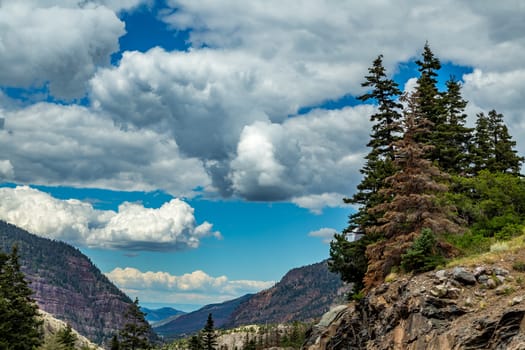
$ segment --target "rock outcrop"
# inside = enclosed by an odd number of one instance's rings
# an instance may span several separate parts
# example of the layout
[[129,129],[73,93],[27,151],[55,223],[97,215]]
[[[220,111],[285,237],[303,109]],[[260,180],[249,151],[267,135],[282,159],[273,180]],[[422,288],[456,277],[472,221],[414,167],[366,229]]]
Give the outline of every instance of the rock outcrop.
[[525,273],[512,269],[513,263],[524,256],[509,253],[498,261],[470,266],[462,266],[413,276],[389,277],[393,280],[374,288],[361,300],[332,310],[324,316],[320,323],[313,327],[304,346],[306,350],[337,349],[402,349],[412,350],[435,349],[525,349]]

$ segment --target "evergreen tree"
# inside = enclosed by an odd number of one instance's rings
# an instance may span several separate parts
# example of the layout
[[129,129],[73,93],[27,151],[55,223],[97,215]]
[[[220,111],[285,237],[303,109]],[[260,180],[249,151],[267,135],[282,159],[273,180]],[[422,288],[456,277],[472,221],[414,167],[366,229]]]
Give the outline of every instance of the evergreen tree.
[[490,162],[490,158],[492,157],[493,149],[491,142],[491,137],[489,129],[489,121],[487,116],[483,113],[479,113],[477,117],[471,152],[472,153],[473,171],[474,175],[478,173],[482,170],[487,169]]
[[217,336],[215,332],[214,326],[214,322],[211,313],[209,313],[205,326],[202,332],[203,348],[205,350],[213,350],[216,348],[217,344],[216,338]]
[[24,275],[21,271],[21,267],[19,262],[18,249],[16,245],[14,245],[10,254],[0,253],[0,349],[19,350],[33,349],[42,343],[42,334],[41,325],[43,321],[38,319],[38,308],[31,296],[33,293],[29,287]]
[[473,129],[465,127],[467,115],[464,112],[467,102],[461,97],[461,85],[453,76],[446,82],[447,90],[443,95],[443,105],[444,107],[446,128],[442,129],[443,141],[442,147],[439,152],[440,158],[439,164],[441,169],[450,174],[465,174],[468,172],[472,162],[469,152],[469,146]]
[[488,116],[488,128],[492,133],[493,157],[491,157],[492,162],[489,162],[488,169],[493,172],[502,172],[506,173],[519,174],[520,168],[523,161],[523,157],[518,156],[516,150],[514,150],[516,143],[509,134],[508,129],[503,120],[503,115],[491,109]]
[[503,120],[503,115],[498,113],[492,109],[486,117],[483,113],[478,114],[473,142],[473,157],[474,171],[476,174],[483,170],[487,170],[491,172],[500,172],[518,175],[524,158],[518,155],[515,149],[516,143],[509,134],[508,129]]
[[117,335],[113,335],[113,336],[110,342],[110,350],[120,350],[120,343]]
[[198,335],[194,335],[190,337],[188,346],[190,350],[203,350],[202,338],[201,338],[200,334]]
[[393,143],[396,153],[396,158],[394,162],[399,169],[396,173],[385,180],[390,185],[380,190],[384,196],[392,198],[391,201],[384,202],[370,209],[371,212],[384,213],[378,224],[367,229],[367,234],[378,234],[386,239],[368,246],[366,252],[369,261],[367,272],[365,276],[365,286],[369,287],[382,281],[392,266],[398,266],[401,261],[401,257],[412,244],[414,238],[418,236],[423,228],[427,228],[436,233],[447,232],[459,232],[459,228],[450,218],[451,208],[439,203],[437,195],[447,191],[447,187],[440,182],[447,176],[425,158],[426,153],[432,150],[432,146],[417,141],[420,135],[428,132],[432,124],[426,117],[418,104],[420,100],[417,90],[413,95],[402,97],[407,104],[404,114],[403,124],[405,132],[402,139]]
[[145,320],[145,314],[140,310],[138,297],[134,301],[129,307],[125,316],[127,321],[120,333],[121,340],[120,345],[121,349],[127,350],[150,349],[149,336],[151,332],[150,326]]
[[362,287],[362,279],[366,271],[367,261],[365,254],[366,245],[378,236],[367,236],[365,240],[351,242],[347,240],[347,235],[356,228],[364,228],[376,224],[380,214],[371,214],[368,210],[385,200],[379,193],[385,179],[393,174],[395,170],[393,163],[394,155],[393,143],[398,139],[402,130],[398,122],[402,115],[398,111],[402,106],[396,99],[401,93],[396,82],[387,77],[382,61],[382,54],[374,60],[373,65],[369,69],[362,86],[370,89],[370,91],[357,98],[364,102],[373,101],[377,104],[377,112],[369,117],[373,124],[371,138],[367,146],[372,148],[366,158],[366,163],[360,171],[363,175],[363,179],[357,187],[357,191],[352,198],[345,198],[343,202],[360,205],[357,213],[350,216],[349,225],[342,234],[337,234],[331,243],[329,268],[333,272],[339,273],[343,281],[355,284],[353,289],[356,294]]
[[71,327],[68,323],[66,327],[59,330],[56,335],[59,343],[64,345],[65,350],[74,350],[75,348],[75,343],[77,339],[77,335],[73,332]]
[[445,113],[444,100],[442,95],[439,91],[437,85],[437,80],[438,72],[441,67],[441,63],[431,50],[427,42],[424,47],[422,55],[422,59],[415,62],[421,75],[417,81],[416,92],[419,114],[416,118],[423,118],[432,123],[432,131],[427,129],[417,135],[417,142],[434,146],[425,156],[425,157],[433,162],[437,161],[440,166],[443,161],[441,151],[446,148],[445,144],[447,140],[447,131],[448,127]]
[[402,106],[396,99],[401,93],[396,82],[388,78],[382,62],[382,55],[379,55],[369,69],[369,75],[365,76],[366,81],[360,84],[364,87],[370,88],[370,91],[357,98],[363,102],[374,101],[377,105],[377,112],[369,117],[373,124],[371,138],[367,146],[372,148],[366,158],[366,163],[360,171],[363,175],[363,179],[357,188],[357,193],[351,198],[344,198],[345,203],[361,205],[357,213],[351,216],[349,227],[345,230],[346,234],[356,227],[365,227],[376,222],[376,218],[369,214],[368,209],[383,201],[378,194],[384,179],[394,173],[392,162],[394,158],[393,142],[399,139],[401,129],[398,122],[401,117],[399,111]]

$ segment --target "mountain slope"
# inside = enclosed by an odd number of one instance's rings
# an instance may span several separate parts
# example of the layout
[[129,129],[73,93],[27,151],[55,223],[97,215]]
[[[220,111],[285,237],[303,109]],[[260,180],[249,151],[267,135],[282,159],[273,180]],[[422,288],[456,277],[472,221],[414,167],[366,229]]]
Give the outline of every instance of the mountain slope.
[[216,328],[232,328],[244,325],[274,323],[284,323],[294,321],[312,321],[320,317],[333,303],[343,299],[343,295],[350,288],[343,286],[339,276],[328,271],[327,261],[314,264],[294,269],[290,271],[273,287],[253,295],[247,295],[231,301],[220,304],[208,305],[196,311],[179,317],[175,320],[158,326],[154,326],[154,330],[165,337],[172,338],[193,333],[203,328],[208,314],[212,312]]
[[18,244],[22,269],[35,293],[33,297],[41,309],[68,323],[80,333],[96,343],[100,343],[109,338],[125,324],[124,314],[131,300],[115,286],[93,265],[89,259],[78,250],[66,243],[54,241],[31,234],[13,225],[0,220],[0,250],[9,251],[14,243]]
[[313,321],[329,310],[331,304],[338,299],[341,299],[347,288],[344,287],[338,275],[332,273],[328,270],[327,261],[318,263],[290,270],[275,286],[258,293],[237,308],[223,326],[230,328],[248,324],[283,323],[294,321]]
[[212,304],[205,306],[198,310],[181,316],[170,322],[154,328],[155,332],[167,338],[172,338],[197,332],[203,328],[206,322],[209,313],[213,314],[214,324],[216,328],[221,328],[229,319],[232,313],[238,306],[251,298],[254,294],[248,294],[236,299],[217,304]]

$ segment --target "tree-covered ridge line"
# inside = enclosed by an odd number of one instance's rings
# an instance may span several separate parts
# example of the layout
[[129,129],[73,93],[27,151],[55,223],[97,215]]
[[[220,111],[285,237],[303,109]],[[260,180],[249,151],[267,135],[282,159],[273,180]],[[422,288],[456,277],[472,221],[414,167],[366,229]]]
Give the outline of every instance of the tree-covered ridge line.
[[[433,267],[447,257],[468,253],[474,242],[486,242],[496,238],[508,237],[520,233],[525,221],[525,182],[520,173],[523,158],[514,149],[516,145],[505,124],[503,115],[492,109],[487,115],[478,113],[475,128],[466,127],[466,102],[461,95],[461,84],[453,76],[446,82],[446,91],[438,91],[437,80],[440,62],[426,43],[420,60],[415,61],[420,75],[412,92],[402,92],[394,81],[388,77],[382,63],[382,54],[375,60],[362,85],[370,90],[358,98],[364,102],[369,101],[377,103],[376,113],[370,116],[373,126],[370,140],[367,145],[370,149],[361,172],[363,176],[355,194],[343,201],[359,206],[357,212],[350,216],[348,226],[341,234],[336,234],[330,248],[330,268],[341,275],[343,281],[355,283],[353,292],[357,293],[364,287],[368,288],[380,283],[390,271],[401,268],[419,271]],[[365,234],[363,239],[351,242],[347,240],[348,233],[356,230]],[[510,188],[503,188],[507,182]]]

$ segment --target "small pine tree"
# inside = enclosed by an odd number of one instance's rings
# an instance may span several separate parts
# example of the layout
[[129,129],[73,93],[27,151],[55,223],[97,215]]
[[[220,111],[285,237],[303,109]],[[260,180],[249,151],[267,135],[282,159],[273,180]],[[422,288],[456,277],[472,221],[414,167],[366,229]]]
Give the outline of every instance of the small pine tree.
[[77,336],[73,331],[70,325],[68,323],[66,327],[59,330],[56,335],[59,343],[63,344],[66,350],[74,350],[75,348],[75,343],[77,339]]
[[204,350],[213,350],[216,348],[217,344],[216,338],[217,336],[215,332],[213,318],[211,313],[209,313],[205,326],[202,332],[203,346]]
[[144,319],[145,315],[140,309],[138,297],[129,307],[126,313],[127,322],[124,326],[120,333],[121,340],[120,345],[122,350],[127,350],[150,349],[149,337],[151,329],[149,325]]
[[188,345],[188,348],[191,350],[203,350],[203,348],[202,339],[200,334],[198,334],[190,337]]
[[402,257],[401,264],[402,268],[406,271],[423,272],[432,270],[437,266],[444,263],[445,260],[441,252],[438,251],[437,246],[437,239],[431,230],[427,228],[424,228],[419,236],[415,240],[412,245]]
[[113,336],[110,342],[110,350],[120,350],[120,343],[117,335],[113,335]]

